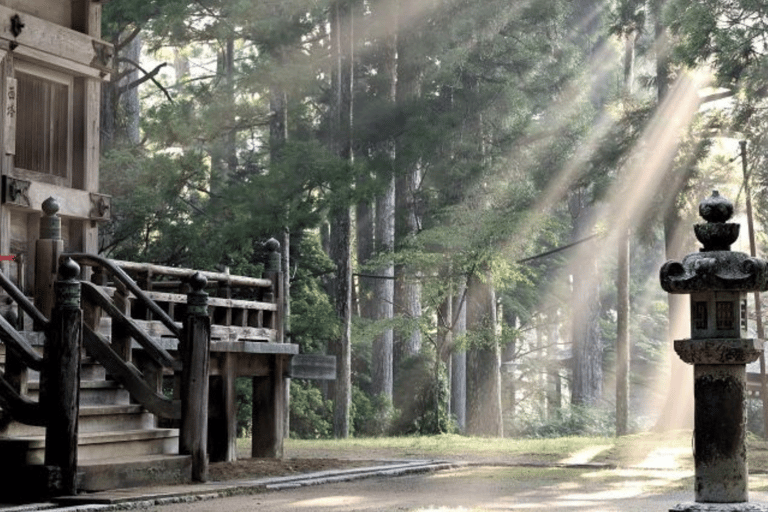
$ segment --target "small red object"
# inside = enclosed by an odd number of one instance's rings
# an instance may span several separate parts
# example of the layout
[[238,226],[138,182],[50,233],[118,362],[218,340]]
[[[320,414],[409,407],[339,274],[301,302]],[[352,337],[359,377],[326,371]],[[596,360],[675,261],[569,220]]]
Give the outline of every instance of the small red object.
[[0,261],[14,261],[16,257],[13,255],[0,255]]

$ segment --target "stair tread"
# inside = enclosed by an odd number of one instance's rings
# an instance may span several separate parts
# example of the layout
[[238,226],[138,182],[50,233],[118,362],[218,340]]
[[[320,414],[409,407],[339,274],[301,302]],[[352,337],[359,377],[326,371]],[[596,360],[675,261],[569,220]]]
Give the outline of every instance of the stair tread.
[[78,467],[82,468],[87,467],[91,467],[105,465],[111,466],[121,464],[145,463],[149,462],[175,460],[183,460],[192,456],[188,455],[167,454],[152,454],[148,455],[120,456],[107,459],[94,459],[82,461],[78,461]]
[[79,409],[81,416],[91,416],[103,414],[126,414],[143,413],[147,411],[140,404],[127,404],[123,405],[119,404],[105,404],[103,405],[81,405]]
[[[151,429],[139,429],[119,431],[83,432],[78,435],[81,445],[86,444],[94,444],[116,442],[127,440],[142,440],[174,437],[178,436],[179,430],[170,428],[153,428]],[[44,445],[45,435],[40,436],[17,436],[0,438],[0,442],[8,440],[26,441],[30,442],[32,447]]]
[[[91,389],[111,389],[120,388],[120,385],[116,381],[110,380],[82,380],[80,386],[82,390],[82,388]],[[39,390],[39,386],[40,384],[39,380],[30,380],[28,383],[28,388],[31,390]]]

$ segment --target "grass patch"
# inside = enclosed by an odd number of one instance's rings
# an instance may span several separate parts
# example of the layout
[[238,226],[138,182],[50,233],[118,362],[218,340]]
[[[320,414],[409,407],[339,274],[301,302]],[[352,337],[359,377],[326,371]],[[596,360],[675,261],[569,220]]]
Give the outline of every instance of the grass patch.
[[[450,434],[424,436],[305,440],[289,439],[285,440],[285,456],[290,458],[405,459],[437,459],[495,461],[513,463],[525,462],[538,463],[562,462],[570,459],[575,460],[591,451],[595,453],[578,462],[602,463],[623,467],[641,466],[648,468],[689,470],[693,468],[691,441],[691,431],[676,431],[668,433],[645,433],[617,438],[576,436],[555,438],[518,439],[506,438],[501,439],[473,437]],[[768,468],[768,442],[750,437],[748,444],[750,468]],[[238,452],[247,458],[250,453],[251,439],[238,439]]]
[[354,438],[342,440],[286,440],[286,453],[298,457],[309,457],[313,454],[331,453],[338,457],[376,457],[387,456],[397,458],[434,458],[461,459],[517,459],[523,457],[533,460],[548,461],[556,461],[592,446],[612,442],[611,438],[585,437],[570,437],[539,439],[494,439],[462,436],[451,434],[430,436],[408,437]]
[[691,438],[692,434],[691,430],[679,430],[665,433],[648,432],[620,437],[614,439],[613,447],[597,455],[594,462],[604,462],[614,464],[620,467],[629,467],[643,464],[649,467],[664,467],[674,460],[682,469],[693,469],[693,464]]

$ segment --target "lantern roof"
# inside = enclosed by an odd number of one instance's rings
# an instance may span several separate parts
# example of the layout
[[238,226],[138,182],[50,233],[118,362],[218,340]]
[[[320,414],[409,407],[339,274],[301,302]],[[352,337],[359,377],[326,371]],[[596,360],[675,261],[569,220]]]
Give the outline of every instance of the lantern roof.
[[712,291],[731,291],[746,292],[763,291],[767,289],[768,270],[766,261],[740,252],[730,250],[731,244],[735,242],[739,234],[739,224],[727,222],[733,216],[733,203],[726,198],[720,195],[718,191],[713,191],[712,195],[701,202],[699,206],[699,213],[706,222],[694,225],[695,235],[703,246],[698,253],[689,254],[680,261],[669,260],[660,269],[661,286],[666,292],[679,294]]

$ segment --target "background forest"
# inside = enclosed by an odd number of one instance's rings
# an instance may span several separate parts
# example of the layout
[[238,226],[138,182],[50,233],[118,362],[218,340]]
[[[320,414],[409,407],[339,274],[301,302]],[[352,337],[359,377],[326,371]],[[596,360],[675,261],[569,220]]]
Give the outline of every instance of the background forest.
[[[745,0],[112,0],[104,5],[103,34],[116,45],[115,70],[102,92],[101,191],[113,195],[112,222],[101,229],[101,251],[109,257],[212,270],[228,267],[233,274],[260,275],[268,237],[279,239],[289,288],[289,340],[305,352],[337,355],[337,381],[292,381],[290,435],[302,437],[460,432],[475,435],[623,434],[643,428],[682,426],[690,398],[690,375],[670,357],[670,339],[687,337],[686,307],[662,294],[657,277],[661,262],[697,250],[691,229],[698,201],[718,187],[743,213],[744,186],[750,173],[758,221],[768,213],[766,153],[766,5]],[[743,175],[738,140],[748,141],[747,171]]]

